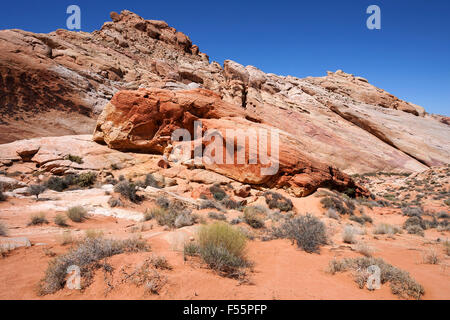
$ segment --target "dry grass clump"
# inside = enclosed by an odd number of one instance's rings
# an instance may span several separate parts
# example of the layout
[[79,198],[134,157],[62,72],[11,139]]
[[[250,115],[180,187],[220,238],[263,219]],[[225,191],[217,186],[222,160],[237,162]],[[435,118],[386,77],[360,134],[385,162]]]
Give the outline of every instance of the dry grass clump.
[[83,222],[86,218],[87,220],[87,210],[80,206],[77,206],[69,208],[66,214],[69,219],[74,222],[79,223]]
[[264,195],[266,202],[270,209],[280,209],[278,210],[287,212],[292,210],[293,208],[293,204],[291,200],[285,197],[278,193],[272,191],[268,191],[264,193]]
[[225,221],[227,219],[225,215],[222,213],[213,212],[209,212],[208,215],[209,218],[214,220]]
[[389,224],[383,223],[379,224],[378,224],[373,231],[374,234],[384,234],[393,235],[399,233],[401,233],[401,229],[395,226]]
[[420,299],[424,292],[424,288],[412,278],[408,272],[397,268],[387,263],[382,258],[364,257],[357,258],[347,258],[339,261],[339,260],[334,259],[330,261],[328,271],[332,274],[339,272],[352,271],[354,274],[354,280],[362,290],[366,284],[370,273],[366,271],[370,266],[375,265],[380,268],[380,280],[381,284],[389,283],[392,293],[401,297],[402,298],[408,298]]
[[265,225],[264,220],[266,218],[267,214],[267,209],[263,207],[259,206],[248,206],[244,208],[243,220],[247,223],[247,224],[253,228],[257,229],[264,228]]
[[[139,287],[144,286],[147,293],[158,295],[161,290],[167,282],[167,277],[159,273],[157,269],[171,270],[171,268],[168,264],[164,265],[155,265],[155,259],[154,257],[146,259],[141,265],[137,267],[129,274],[123,267],[121,271],[124,277],[123,282],[130,282]],[[160,261],[165,261],[166,264],[165,257],[159,257]]]
[[448,256],[450,256],[450,242],[448,239],[443,242],[444,250],[445,254]]
[[438,254],[436,250],[430,249],[425,252],[424,252],[422,257],[423,259],[423,263],[428,264],[439,264],[440,260],[440,259]]
[[344,243],[352,244],[356,243],[356,241],[355,234],[356,236],[358,234],[358,230],[352,226],[350,225],[346,225],[344,228],[343,232],[342,237]]
[[191,226],[198,222],[198,217],[195,215],[193,215],[191,210],[187,208],[185,204],[180,201],[176,200],[171,202],[170,202],[167,208],[159,207],[155,208],[144,214],[144,220],[146,221],[154,219],[162,226],[167,226],[171,228],[181,228],[187,226]]
[[123,180],[116,184],[114,188],[114,191],[121,194],[124,197],[134,203],[138,203],[142,200],[140,196],[137,195],[137,185],[129,181]]
[[343,197],[333,194],[334,195],[327,196],[321,199],[321,203],[324,209],[332,209],[342,215],[348,214],[353,215],[354,212],[356,207],[354,201],[348,197],[344,195]]
[[367,257],[371,257],[374,251],[374,249],[370,246],[365,243],[361,242],[359,242],[356,246],[355,250],[363,255]]
[[30,221],[28,224],[28,226],[34,226],[38,225],[47,224],[49,223],[44,213],[38,213],[40,214],[33,215],[31,216]]
[[281,226],[273,228],[273,235],[277,238],[286,238],[296,242],[298,247],[309,253],[318,252],[320,251],[320,246],[327,244],[328,240],[327,237],[325,224],[317,218],[309,214],[284,221]]
[[85,238],[91,239],[102,238],[104,236],[103,231],[99,230],[89,229],[84,232],[85,234]]
[[54,219],[54,223],[59,226],[62,227],[67,227],[67,221],[66,216],[65,216],[62,214],[57,214]]
[[198,238],[197,243],[188,243],[184,249],[185,256],[199,255],[208,266],[210,268],[228,277],[236,277],[240,275],[240,269],[251,266],[245,255],[245,251],[247,239],[242,232],[223,222],[217,222],[210,225],[202,226],[198,233]]
[[50,261],[44,277],[39,284],[39,294],[42,295],[52,294],[63,288],[65,285],[67,271],[70,266],[77,266],[81,269],[82,284],[82,288],[88,287],[92,281],[93,273],[100,265],[98,262],[102,259],[127,252],[149,251],[149,247],[145,241],[139,239],[117,240],[98,238],[86,238],[75,247],[65,254],[59,256]]

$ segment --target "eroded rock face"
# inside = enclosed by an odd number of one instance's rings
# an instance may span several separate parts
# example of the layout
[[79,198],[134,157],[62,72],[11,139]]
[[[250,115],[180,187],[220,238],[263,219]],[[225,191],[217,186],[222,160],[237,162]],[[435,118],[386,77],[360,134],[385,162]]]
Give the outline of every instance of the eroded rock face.
[[[285,77],[266,73],[252,66],[247,66],[228,60],[222,65],[212,61],[192,43],[188,36],[171,27],[164,21],[146,20],[128,11],[111,14],[111,21],[104,24],[100,30],[90,33],[58,30],[49,34],[39,34],[18,30],[0,30],[0,144],[31,137],[85,134],[92,133],[96,125],[96,119],[117,92],[147,88],[170,90],[175,96],[165,93],[170,102],[179,99],[179,91],[206,89],[213,91],[222,102],[232,104],[252,122],[259,122],[281,129],[302,143],[302,151],[349,174],[379,171],[416,172],[425,170],[430,166],[448,164],[450,157],[450,129],[448,117],[429,115],[421,107],[399,99],[387,92],[369,84],[368,80],[339,71],[327,73],[326,77],[301,79],[289,76]],[[132,121],[140,124],[115,131],[121,134],[115,137],[109,130],[116,130],[110,114],[102,129],[108,132],[109,145],[117,148],[160,152],[166,141],[165,132],[185,121],[191,122],[196,115],[189,111],[176,120],[172,119],[168,125],[143,123],[156,116],[153,112]],[[161,128],[153,142],[143,142],[132,138],[142,136],[139,130],[151,132]],[[113,103],[128,103],[117,98]],[[121,99],[130,99],[122,93]],[[121,123],[127,114],[121,114]],[[138,101],[141,108],[148,108]]]
[[219,95],[211,91],[203,89],[198,89],[190,91],[173,91],[158,89],[142,89],[135,91],[122,91],[116,94],[99,117],[93,139],[98,142],[104,142],[111,148],[119,150],[132,150],[151,153],[162,153],[170,142],[173,131],[180,128],[188,129],[193,135],[194,121],[203,118],[223,118],[221,117],[244,115],[243,111],[238,107],[222,101]]
[[[225,102],[216,94],[211,91],[202,89],[174,92],[158,89],[141,90],[135,91],[124,91],[117,93],[104,110],[98,121],[94,137],[97,142],[105,142],[110,148],[164,154],[166,148],[175,149],[184,144],[193,145],[187,155],[189,160],[195,156],[194,149],[197,143],[203,151],[200,165],[208,170],[213,171],[237,181],[248,184],[285,188],[297,196],[305,196],[324,186],[341,190],[355,187],[357,195],[366,194],[365,190],[356,185],[347,175],[304,152],[303,142],[288,133],[254,119],[248,120],[246,111],[238,106]],[[214,138],[194,142],[194,120],[202,124],[202,138],[209,132],[214,132]],[[172,140],[172,133],[180,128],[189,130],[190,140],[181,142]],[[266,144],[267,150],[263,150],[260,143],[263,133],[268,140]],[[243,163],[237,160],[238,154],[237,150],[243,150]],[[263,152],[270,159],[270,163],[265,162],[260,158]],[[247,134],[247,139],[238,139],[241,133]],[[207,152],[211,145],[214,140],[213,152]],[[280,138],[275,141],[270,138],[275,134]],[[250,138],[255,138],[255,144],[249,143]],[[257,159],[256,163],[250,162],[251,158]],[[277,145],[276,149],[272,147],[274,141]],[[236,130],[232,136],[230,130]],[[267,169],[274,167],[273,172]],[[195,168],[194,162],[190,167]]]

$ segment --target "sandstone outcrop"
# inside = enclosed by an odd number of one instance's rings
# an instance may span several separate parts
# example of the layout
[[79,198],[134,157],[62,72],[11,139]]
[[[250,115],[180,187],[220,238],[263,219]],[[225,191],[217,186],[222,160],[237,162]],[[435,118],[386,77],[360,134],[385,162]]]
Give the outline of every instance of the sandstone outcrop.
[[[60,30],[47,34],[39,34],[18,30],[0,30],[0,143],[41,136],[75,135],[92,133],[96,125],[96,119],[117,92],[142,88],[171,90],[176,97],[179,91],[202,89],[211,90],[221,98],[223,104],[228,103],[245,112],[245,118],[281,129],[302,142],[302,150],[320,161],[350,174],[378,171],[419,172],[436,165],[448,164],[450,157],[450,131],[448,117],[427,114],[422,107],[402,100],[383,90],[370,85],[369,80],[340,71],[330,72],[324,77],[302,79],[265,73],[254,66],[243,66],[236,62],[226,60],[223,65],[210,60],[187,36],[162,21],[146,20],[129,11],[111,14],[112,21],[105,23],[100,30],[91,33]],[[165,138],[162,130],[157,141],[146,149],[160,152]]]
[[[135,91],[126,91],[118,92],[100,115],[94,135],[94,141],[105,143],[111,148],[121,150],[132,150],[142,152],[164,154],[164,150],[171,144],[175,148],[181,144],[191,144],[194,138],[194,121],[199,121],[202,125],[201,137],[208,132],[216,132],[214,139],[199,141],[203,151],[201,165],[205,168],[246,184],[285,188],[297,196],[305,196],[324,186],[344,191],[349,188],[355,188],[358,195],[367,194],[365,190],[354,184],[351,178],[331,166],[318,160],[312,155],[304,152],[303,143],[293,135],[266,124],[260,123],[254,119],[249,120],[244,109],[229,103],[223,102],[220,96],[211,91],[203,89],[172,92],[167,90],[155,89],[147,90],[142,89]],[[173,131],[181,128],[190,131],[190,140],[181,142],[171,140]],[[260,142],[262,138],[261,132],[265,134],[267,150],[263,150],[260,143],[251,144],[248,140],[254,137],[256,142]],[[213,160],[206,155],[206,151],[211,141],[220,142],[211,154]],[[230,130],[241,130],[236,132],[248,133],[247,138],[241,139],[235,135],[227,136]],[[269,144],[273,144],[275,140],[270,140],[275,132],[279,137],[276,142],[278,144],[276,152]],[[244,150],[244,164],[237,161],[238,154],[236,150]],[[261,156],[262,152],[266,157],[273,156],[269,163],[263,163]],[[192,148],[187,158],[191,160],[194,153]],[[251,163],[250,158],[259,159],[255,163]],[[274,165],[274,171],[267,170]],[[251,138],[252,133],[257,134]]]

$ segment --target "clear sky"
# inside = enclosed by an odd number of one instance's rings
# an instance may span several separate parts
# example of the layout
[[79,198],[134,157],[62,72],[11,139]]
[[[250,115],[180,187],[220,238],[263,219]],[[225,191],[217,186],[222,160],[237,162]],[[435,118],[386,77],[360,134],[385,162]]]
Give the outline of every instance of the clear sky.
[[[241,0],[214,1],[176,0],[106,0],[52,0],[28,1],[27,0],[2,1],[0,13],[0,29],[17,28],[35,32],[49,32],[59,28],[66,28],[66,7],[74,3],[81,7],[83,31],[92,31],[100,28],[104,21],[110,21],[109,12],[127,9],[149,19],[164,20],[177,29],[187,34],[210,58],[222,64],[227,58],[245,65],[253,65],[267,72],[298,77],[315,76],[324,76],[327,70],[333,71],[340,70],[367,78],[371,83],[403,99],[425,107],[428,112],[450,115],[450,0],[333,0],[292,1],[280,0],[265,1]],[[373,3],[381,8],[381,30],[369,30],[366,26],[366,8]]]

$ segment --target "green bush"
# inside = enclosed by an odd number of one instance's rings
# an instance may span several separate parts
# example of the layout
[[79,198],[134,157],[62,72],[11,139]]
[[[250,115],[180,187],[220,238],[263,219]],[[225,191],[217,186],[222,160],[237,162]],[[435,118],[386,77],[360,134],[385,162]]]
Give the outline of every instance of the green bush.
[[46,191],[46,187],[43,185],[30,185],[27,190],[30,195],[36,196],[36,199],[39,199],[39,195]]
[[84,221],[87,217],[87,210],[80,206],[76,206],[68,209],[67,213],[66,213],[68,218],[72,221],[78,223],[80,223]]
[[204,261],[210,268],[230,277],[236,276],[239,269],[250,265],[245,256],[246,238],[240,231],[223,222],[217,222],[211,225],[201,227],[201,228],[198,234],[198,250],[199,254]]
[[220,201],[221,201],[227,197],[227,196],[226,192],[222,189],[220,185],[216,184],[212,186],[209,189],[213,196],[215,200]]
[[77,181],[79,186],[83,188],[87,188],[92,186],[95,182],[97,178],[97,177],[96,173],[92,172],[86,172],[79,175]]
[[274,228],[273,233],[275,237],[287,238],[297,242],[298,247],[309,253],[319,252],[321,245],[327,244],[326,228],[323,222],[322,222],[317,218],[309,214],[294,218],[286,221],[278,228]]
[[278,209],[281,211],[286,211],[284,212],[291,211],[293,208],[293,204],[291,200],[285,197],[278,193],[270,191],[266,191],[264,195],[266,202],[270,209]]
[[81,157],[70,154],[66,156],[65,159],[78,164],[83,164],[84,162],[82,158]]
[[121,181],[115,186],[114,191],[121,194],[123,196],[129,200],[134,203],[138,203],[142,200],[141,199],[137,194],[137,188],[135,184],[131,182],[127,181]]

